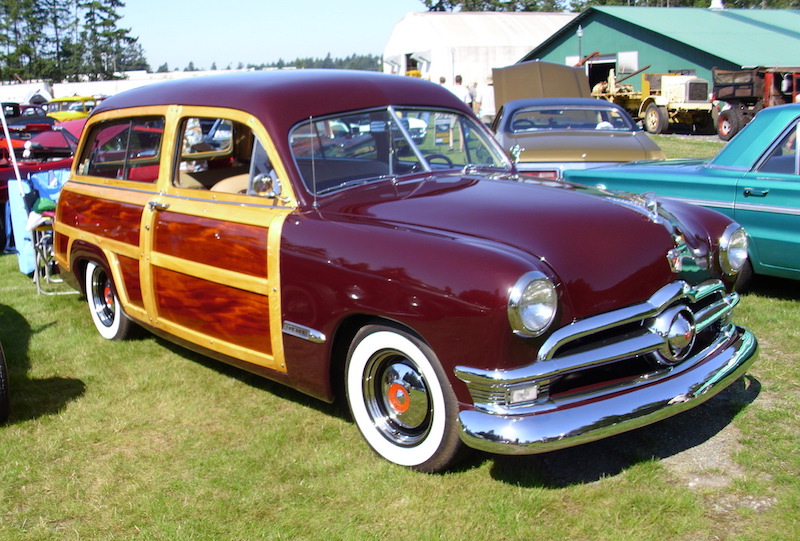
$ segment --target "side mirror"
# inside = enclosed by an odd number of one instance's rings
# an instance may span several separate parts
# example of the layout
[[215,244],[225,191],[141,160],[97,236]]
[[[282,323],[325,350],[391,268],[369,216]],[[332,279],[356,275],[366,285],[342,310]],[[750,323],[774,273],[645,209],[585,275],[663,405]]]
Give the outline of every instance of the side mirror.
[[252,188],[257,195],[272,198],[279,198],[282,192],[281,181],[277,178],[273,178],[271,175],[259,174],[253,179]]

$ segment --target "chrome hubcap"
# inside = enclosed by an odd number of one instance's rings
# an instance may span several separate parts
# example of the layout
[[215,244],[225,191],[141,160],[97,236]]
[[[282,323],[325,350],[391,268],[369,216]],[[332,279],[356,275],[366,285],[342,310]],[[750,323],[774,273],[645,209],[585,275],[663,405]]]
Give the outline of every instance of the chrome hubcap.
[[432,407],[426,382],[414,365],[404,355],[394,351],[376,353],[367,365],[364,381],[364,393],[367,409],[376,427],[382,435],[395,444],[405,446],[413,446],[423,440],[429,431]]
[[115,299],[111,285],[104,271],[98,267],[94,271],[92,278],[92,289],[91,293],[96,314],[103,325],[109,327],[114,323]]

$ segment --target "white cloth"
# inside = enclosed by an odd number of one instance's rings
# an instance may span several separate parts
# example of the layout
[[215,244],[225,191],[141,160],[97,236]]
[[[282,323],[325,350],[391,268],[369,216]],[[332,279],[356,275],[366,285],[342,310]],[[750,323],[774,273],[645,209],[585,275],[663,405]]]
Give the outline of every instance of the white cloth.
[[448,87],[460,100],[466,104],[471,104],[472,100],[471,96],[468,89],[463,85],[453,85]]

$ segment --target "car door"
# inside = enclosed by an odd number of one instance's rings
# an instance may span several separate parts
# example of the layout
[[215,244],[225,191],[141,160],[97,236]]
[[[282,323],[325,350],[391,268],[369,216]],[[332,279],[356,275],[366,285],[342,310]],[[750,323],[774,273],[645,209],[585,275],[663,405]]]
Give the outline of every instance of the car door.
[[756,273],[760,268],[769,269],[769,273],[800,279],[800,201],[800,155],[796,146],[799,126],[796,122],[779,137],[753,170],[745,174],[738,182],[734,218],[746,228],[753,244],[752,251]]
[[151,324],[179,338],[230,358],[284,372],[280,318],[279,244],[283,222],[292,209],[292,195],[278,193],[276,179],[285,178],[285,170],[273,158],[275,154],[263,129],[258,132],[252,128],[260,125],[255,119],[234,111],[222,111],[179,109],[171,120],[177,128],[173,142],[175,157],[171,178],[164,191],[149,201],[142,216],[144,235],[142,266],[142,289],[150,293],[146,301]]

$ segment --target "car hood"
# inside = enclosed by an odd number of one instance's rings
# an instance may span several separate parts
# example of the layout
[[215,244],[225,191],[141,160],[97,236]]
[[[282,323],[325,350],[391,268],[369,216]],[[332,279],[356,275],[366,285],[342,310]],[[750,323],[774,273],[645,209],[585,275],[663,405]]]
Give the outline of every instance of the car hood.
[[[543,262],[551,267],[565,288],[575,317],[582,317],[646,299],[660,286],[675,278],[669,267],[667,252],[675,246],[670,227],[655,222],[639,207],[632,205],[630,199],[566,183],[523,183],[506,180],[493,180],[464,176],[436,176],[417,182],[390,186],[384,183],[349,191],[346,197],[336,197],[340,202],[329,201],[321,208],[324,213],[340,214],[339,219],[374,222],[378,221],[385,225],[450,236],[458,241],[503,244],[506,251],[524,252],[536,266]],[[448,257],[443,252],[430,257]]]
[[616,165],[604,166],[586,170],[570,170],[564,172],[564,178],[568,181],[587,184],[595,184],[604,179],[634,179],[651,180],[656,177],[663,176],[671,178],[677,175],[706,175],[711,168],[707,159],[690,159],[677,159],[633,162]]
[[[658,148],[652,141],[641,139],[647,135],[622,132],[598,131],[588,132],[544,132],[537,134],[523,134],[519,135],[505,134],[502,138],[502,146],[508,150],[518,144],[522,149],[519,161],[524,162],[625,162],[644,159],[663,157]],[[649,155],[648,152],[659,152],[659,155]]]

